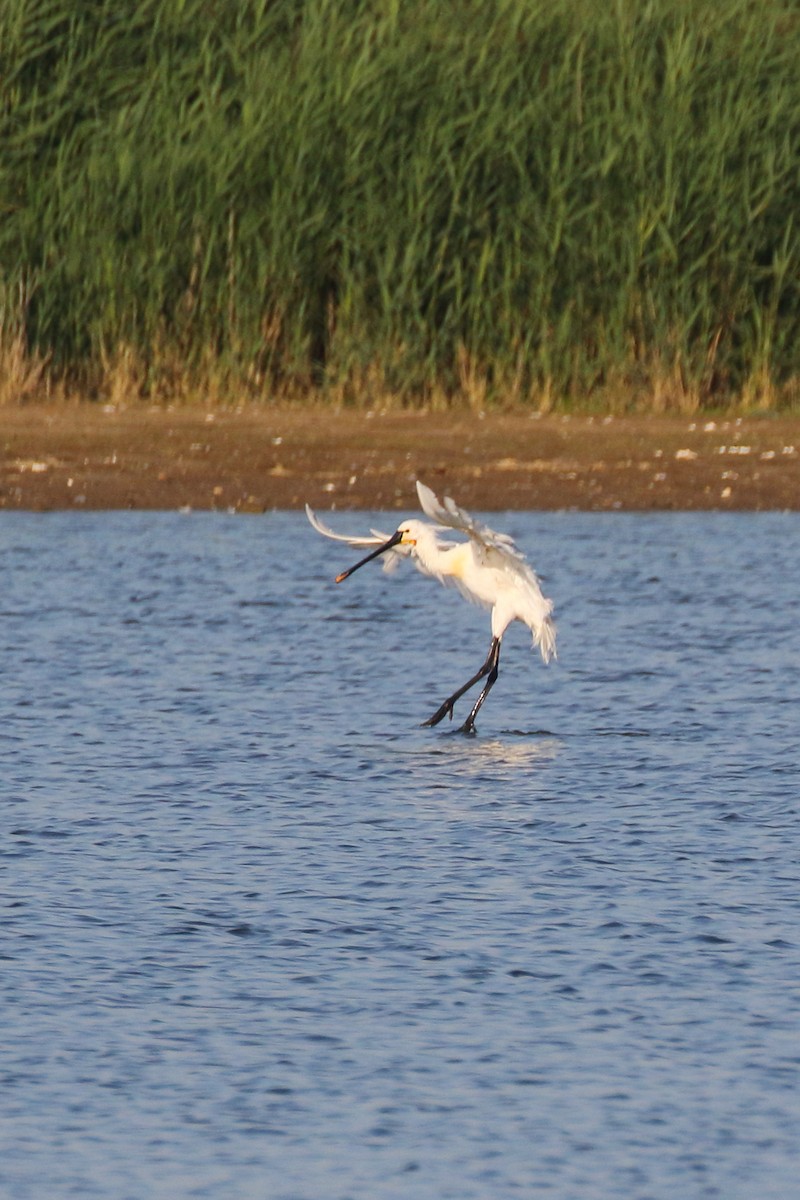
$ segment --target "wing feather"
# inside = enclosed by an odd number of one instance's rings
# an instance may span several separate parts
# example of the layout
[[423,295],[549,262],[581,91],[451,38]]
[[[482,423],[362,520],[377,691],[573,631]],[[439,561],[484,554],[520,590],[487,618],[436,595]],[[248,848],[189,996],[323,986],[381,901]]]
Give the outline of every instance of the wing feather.
[[[345,543],[354,549],[367,549],[374,548],[386,542],[391,535],[372,528],[369,535],[355,535],[339,534],[323,523],[307,503],[305,509],[308,520],[314,529],[319,533],[332,540]],[[383,570],[387,573],[394,571],[402,559],[408,556],[411,550],[410,546],[399,545],[387,551],[383,559]]]
[[356,549],[368,549],[379,545],[388,540],[391,535],[382,533],[374,529],[370,530],[370,535],[349,535],[339,534],[323,523],[307,503],[305,509],[308,520],[316,531],[326,537],[336,541],[344,542]]
[[[525,559],[510,536],[495,531],[484,524],[477,521],[465,510],[461,508],[448,496],[441,503],[431,489],[417,480],[417,491],[423,512],[432,520],[445,527],[458,530],[468,535],[479,551],[497,551],[502,556],[508,556],[517,563],[524,563]],[[491,565],[500,565],[496,562]]]

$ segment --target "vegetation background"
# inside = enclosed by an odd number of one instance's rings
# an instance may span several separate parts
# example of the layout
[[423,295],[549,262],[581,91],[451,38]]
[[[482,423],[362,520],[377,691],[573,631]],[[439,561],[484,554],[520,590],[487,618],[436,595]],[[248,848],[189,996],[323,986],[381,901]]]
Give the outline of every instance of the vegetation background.
[[5,0],[0,9],[0,401],[61,390],[109,396],[313,398],[357,405],[383,403],[657,411],[728,407],[772,409],[796,404],[800,367],[800,18],[791,0],[384,0]]

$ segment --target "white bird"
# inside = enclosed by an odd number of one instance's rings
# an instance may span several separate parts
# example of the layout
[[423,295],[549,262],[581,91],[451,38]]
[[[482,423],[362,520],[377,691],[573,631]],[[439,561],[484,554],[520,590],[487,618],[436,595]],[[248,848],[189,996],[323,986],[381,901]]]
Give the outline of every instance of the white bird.
[[[441,503],[431,489],[417,480],[416,486],[422,510],[435,524],[416,519],[404,519],[391,537],[373,528],[370,536],[339,535],[322,523],[308,504],[305,511],[312,526],[322,535],[357,548],[373,547],[368,555],[336,577],[338,584],[375,557],[386,555],[384,570],[393,570],[404,557],[410,557],[420,571],[439,580],[443,584],[456,586],[467,599],[491,610],[492,644],[483,665],[466,683],[445,700],[424,726],[435,726],[448,714],[452,720],[454,705],[479,679],[487,680],[460,732],[475,733],[475,718],[497,678],[502,637],[514,619],[528,626],[546,664],[556,653],[556,630],[552,618],[553,602],[543,596],[537,577],[509,535],[497,533],[475,520],[448,497]],[[438,534],[452,529],[467,535],[467,542],[443,541]]]

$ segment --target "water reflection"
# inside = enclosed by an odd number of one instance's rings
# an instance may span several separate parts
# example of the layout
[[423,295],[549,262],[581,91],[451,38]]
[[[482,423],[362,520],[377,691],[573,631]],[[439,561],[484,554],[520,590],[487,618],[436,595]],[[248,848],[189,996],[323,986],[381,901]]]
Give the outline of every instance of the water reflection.
[[463,735],[455,734],[450,738],[443,738],[442,743],[430,752],[447,758],[458,771],[460,776],[467,777],[476,773],[484,774],[488,768],[513,775],[527,771],[532,771],[554,762],[564,750],[565,744],[563,740],[550,734],[527,733],[519,730],[508,730],[494,736],[465,739]]

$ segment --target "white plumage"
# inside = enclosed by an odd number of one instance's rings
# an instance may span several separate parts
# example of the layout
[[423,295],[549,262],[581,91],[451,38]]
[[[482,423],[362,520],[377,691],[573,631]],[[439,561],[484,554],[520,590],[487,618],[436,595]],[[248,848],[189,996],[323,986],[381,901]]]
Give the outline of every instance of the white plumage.
[[[455,702],[480,679],[487,677],[486,683],[462,728],[462,732],[473,733],[476,715],[497,677],[501,641],[506,629],[516,619],[529,628],[545,662],[549,661],[556,653],[556,631],[552,618],[553,602],[543,596],[537,576],[511,538],[476,521],[447,496],[441,503],[432,490],[418,481],[416,485],[422,511],[435,525],[413,518],[402,521],[392,536],[373,529],[369,536],[339,535],[322,523],[310,507],[306,505],[307,518],[320,534],[359,549],[370,548],[370,554],[336,577],[339,583],[371,559],[385,554],[385,570],[393,570],[403,558],[410,557],[419,570],[446,585],[455,585],[466,598],[491,610],[492,643],[487,658],[477,673],[461,688],[448,698],[424,725],[436,725],[447,715],[452,716]],[[467,535],[467,541],[445,540],[439,535],[451,530]]]

